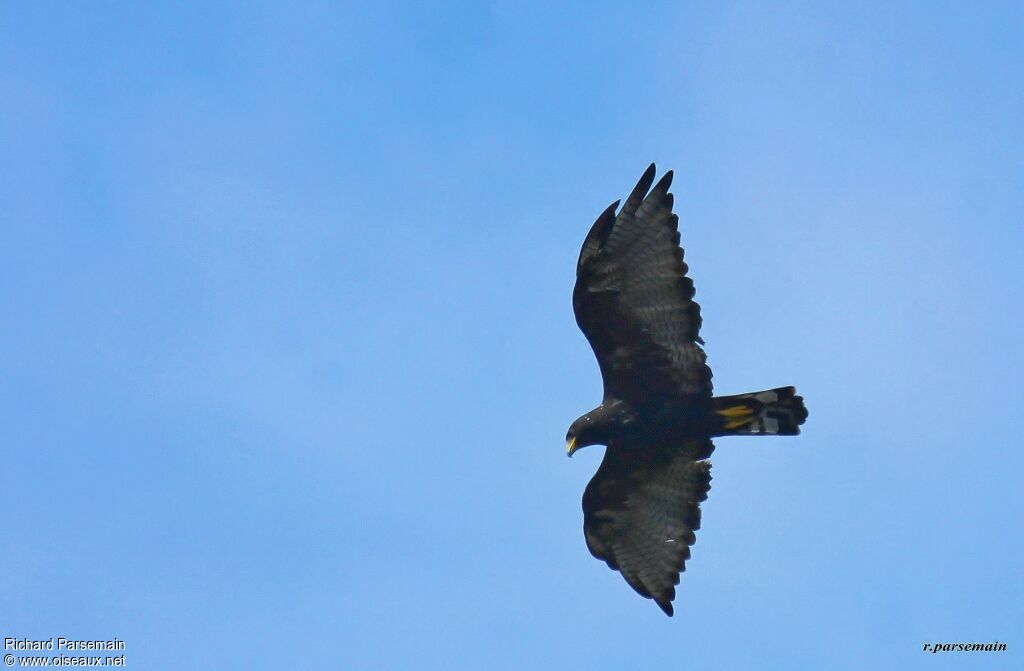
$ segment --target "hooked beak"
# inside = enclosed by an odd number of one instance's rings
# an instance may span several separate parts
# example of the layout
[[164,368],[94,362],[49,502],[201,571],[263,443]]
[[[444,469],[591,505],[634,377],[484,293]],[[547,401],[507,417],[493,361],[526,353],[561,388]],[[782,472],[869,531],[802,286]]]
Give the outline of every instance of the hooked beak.
[[574,437],[567,441],[566,448],[568,457],[571,457],[576,450],[577,449],[576,438]]

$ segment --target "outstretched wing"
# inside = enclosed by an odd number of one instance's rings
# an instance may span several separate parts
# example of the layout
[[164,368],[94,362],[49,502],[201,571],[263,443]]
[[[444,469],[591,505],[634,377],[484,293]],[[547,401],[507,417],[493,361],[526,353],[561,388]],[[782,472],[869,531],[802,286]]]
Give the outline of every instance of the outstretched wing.
[[695,532],[700,526],[700,502],[705,500],[710,487],[710,463],[702,460],[711,455],[714,447],[709,439],[697,439],[685,446],[644,452],[608,446],[600,468],[588,485],[583,496],[584,532],[588,548],[594,556],[605,561],[611,569],[620,571],[627,582],[642,596],[653,599],[667,615],[672,616],[675,588],[695,540]]
[[711,395],[711,372],[700,344],[700,307],[693,299],[695,291],[679,245],[678,216],[672,213],[673,197],[668,191],[673,175],[670,171],[651,189],[656,167],[651,163],[618,214],[616,201],[598,218],[584,241],[578,262],[573,301],[577,322],[592,346],[600,366],[606,395],[642,406],[648,399],[684,395]]

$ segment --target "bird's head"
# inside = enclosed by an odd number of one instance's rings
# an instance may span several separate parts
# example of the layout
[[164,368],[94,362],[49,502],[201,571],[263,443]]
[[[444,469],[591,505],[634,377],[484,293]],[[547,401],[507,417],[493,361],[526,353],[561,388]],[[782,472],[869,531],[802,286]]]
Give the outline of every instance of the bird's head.
[[566,436],[566,444],[567,454],[570,458],[575,451],[583,447],[603,443],[601,430],[592,413],[589,413],[580,417],[571,424]]

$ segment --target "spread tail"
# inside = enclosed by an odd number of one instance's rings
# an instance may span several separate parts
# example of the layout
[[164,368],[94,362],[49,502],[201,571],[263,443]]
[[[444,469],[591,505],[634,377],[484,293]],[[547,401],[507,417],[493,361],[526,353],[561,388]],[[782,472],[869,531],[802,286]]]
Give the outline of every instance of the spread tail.
[[794,387],[790,386],[763,391],[713,398],[714,414],[720,426],[714,435],[796,435],[800,433],[799,426],[804,423],[808,415],[801,396],[796,395]]

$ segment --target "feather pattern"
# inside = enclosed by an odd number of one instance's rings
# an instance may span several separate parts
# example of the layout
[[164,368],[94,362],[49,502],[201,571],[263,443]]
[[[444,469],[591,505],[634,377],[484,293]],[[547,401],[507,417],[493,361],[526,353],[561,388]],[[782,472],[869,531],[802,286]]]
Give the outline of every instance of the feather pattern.
[[699,305],[694,301],[694,287],[679,244],[678,217],[672,212],[673,196],[668,192],[672,178],[671,170],[651,189],[656,167],[650,165],[616,216],[614,203],[599,216],[585,240],[577,266],[577,279],[572,300],[577,322],[591,344],[601,369],[606,396],[620,399],[642,407],[649,398],[667,394],[711,396],[711,376],[699,335],[701,321]]
[[601,466],[585,490],[583,500],[585,540],[592,554],[620,572],[633,589],[645,597],[654,599],[666,614],[672,615],[675,589],[696,538],[694,532],[699,529],[701,516],[699,503],[705,500],[710,487],[710,463],[699,458],[709,456],[713,448],[709,439],[693,441],[677,450],[621,450],[610,444]]

